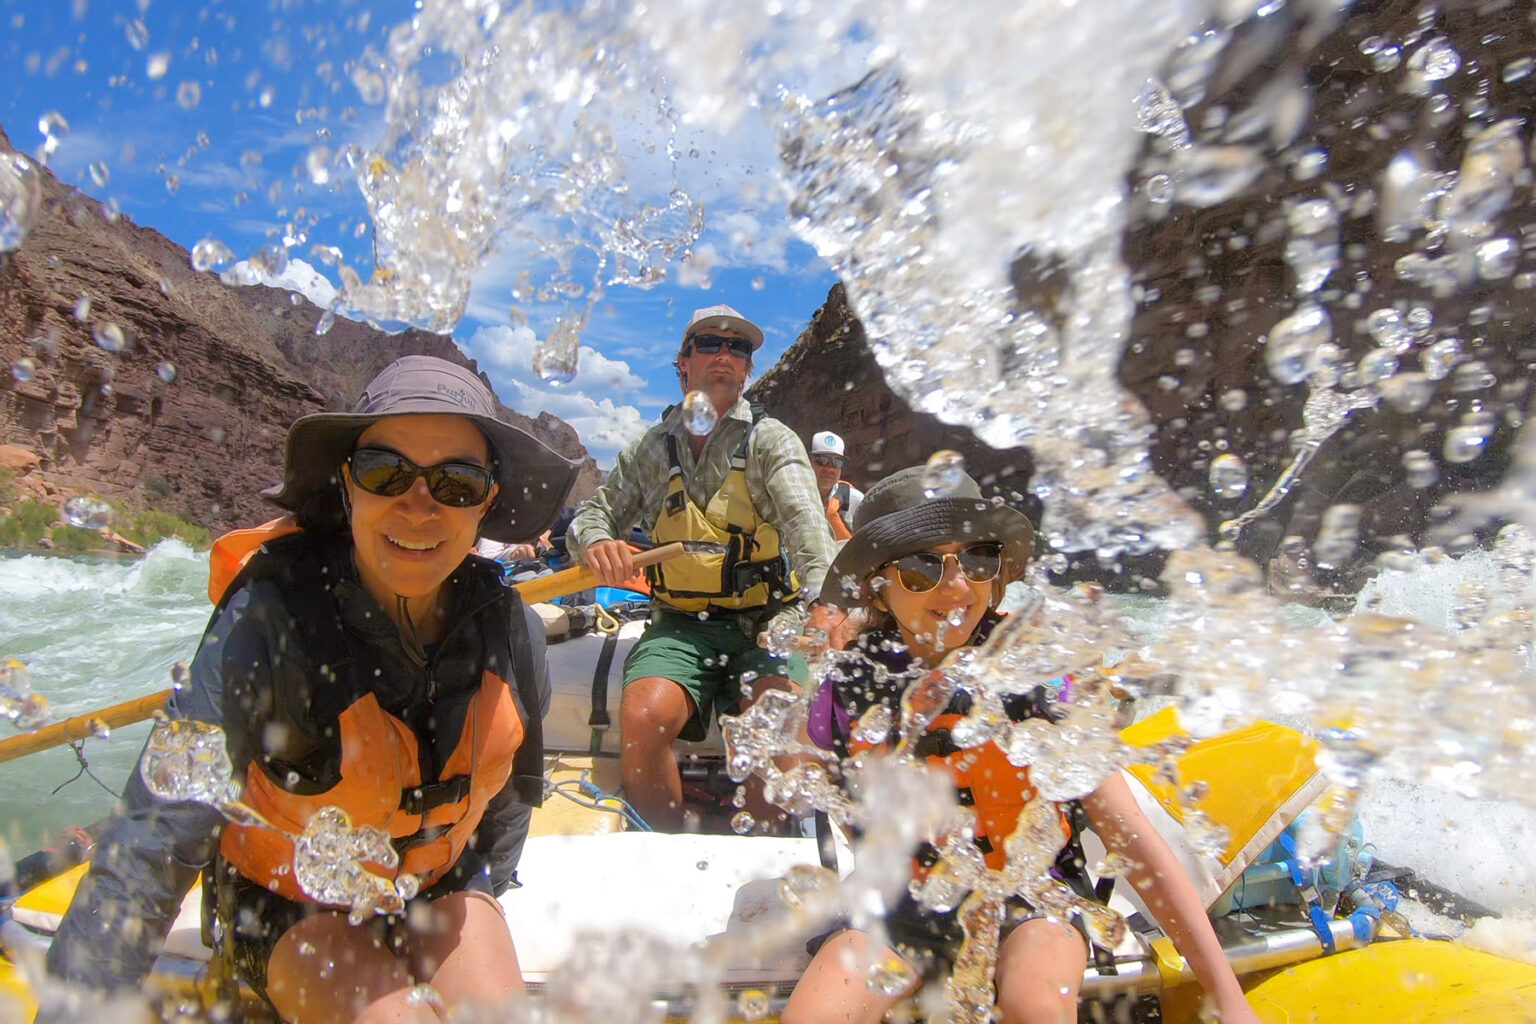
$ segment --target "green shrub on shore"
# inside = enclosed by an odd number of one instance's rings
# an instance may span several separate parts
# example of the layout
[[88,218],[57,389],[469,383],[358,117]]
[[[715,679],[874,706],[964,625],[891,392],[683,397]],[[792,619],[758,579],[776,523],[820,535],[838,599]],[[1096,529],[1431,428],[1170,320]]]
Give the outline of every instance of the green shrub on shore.
[[58,512],[54,507],[35,499],[26,499],[15,506],[10,516],[0,520],[0,546],[37,546],[43,538],[48,536],[50,529],[58,520]]
[[110,546],[97,531],[60,523],[53,526],[50,535],[56,552],[60,554],[83,554],[97,551]]
[[121,514],[116,526],[117,532],[127,539],[147,548],[164,539],[174,537],[199,550],[207,548],[212,543],[209,531],[172,514],[156,510],[148,510],[144,512]]
[[7,468],[0,468],[0,505],[11,506],[20,495],[20,489],[14,470]]

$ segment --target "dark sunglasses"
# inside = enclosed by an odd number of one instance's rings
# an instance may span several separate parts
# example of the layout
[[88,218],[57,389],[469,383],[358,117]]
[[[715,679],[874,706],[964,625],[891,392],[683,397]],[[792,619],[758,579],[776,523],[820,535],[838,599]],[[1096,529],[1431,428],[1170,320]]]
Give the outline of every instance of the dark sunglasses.
[[386,497],[395,497],[405,494],[419,477],[425,477],[432,497],[443,505],[456,508],[472,507],[483,503],[489,494],[493,479],[491,469],[471,463],[445,462],[427,467],[418,466],[403,456],[385,449],[359,448],[352,452],[348,460],[351,476],[358,486],[371,494]]
[[1003,544],[995,542],[978,542],[967,546],[957,553],[942,554],[931,551],[915,552],[902,556],[887,565],[896,569],[898,581],[905,590],[912,593],[924,593],[932,590],[941,584],[949,558],[955,559],[964,577],[971,582],[980,583],[995,580],[1002,569]]
[[750,358],[753,350],[751,342],[746,339],[709,334],[696,334],[689,339],[692,350],[702,354],[711,355],[718,353],[722,347],[727,347],[732,354],[745,358]]
[[840,467],[844,464],[844,460],[834,456],[822,455],[817,454],[811,457],[812,462],[816,465],[825,468]]

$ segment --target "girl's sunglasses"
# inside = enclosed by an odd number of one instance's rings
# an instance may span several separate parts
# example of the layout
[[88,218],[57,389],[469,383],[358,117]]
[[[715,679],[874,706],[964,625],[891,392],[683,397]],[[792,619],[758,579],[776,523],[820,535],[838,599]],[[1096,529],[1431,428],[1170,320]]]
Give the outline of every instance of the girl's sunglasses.
[[470,463],[446,462],[423,468],[395,452],[374,448],[358,448],[347,458],[351,476],[359,487],[372,494],[385,497],[395,497],[405,494],[419,477],[425,477],[432,497],[443,505],[456,508],[472,507],[483,503],[489,494],[492,482],[492,472],[485,467]]
[[995,542],[978,542],[967,546],[957,553],[942,554],[931,551],[915,552],[902,556],[887,565],[896,569],[897,580],[906,591],[913,593],[924,593],[932,590],[941,584],[949,558],[955,559],[963,575],[968,581],[976,583],[990,582],[998,577],[1002,567],[1003,544]]
[[732,354],[744,358],[750,358],[753,350],[751,342],[745,339],[709,334],[697,334],[688,339],[693,351],[703,354],[710,355],[718,353],[722,347],[728,348]]

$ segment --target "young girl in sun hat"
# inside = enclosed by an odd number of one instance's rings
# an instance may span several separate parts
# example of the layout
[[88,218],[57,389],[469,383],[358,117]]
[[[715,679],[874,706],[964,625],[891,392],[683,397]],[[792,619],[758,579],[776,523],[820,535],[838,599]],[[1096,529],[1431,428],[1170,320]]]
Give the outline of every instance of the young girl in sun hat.
[[[292,516],[239,535],[250,560],[227,582],[210,586],[218,606],[191,665],[190,680],[167,703],[168,718],[223,729],[241,802],[268,824],[228,821],[209,804],[156,797],[136,771],[47,956],[51,975],[90,989],[114,990],[143,981],[197,872],[205,873],[204,904],[220,959],[289,1021],[431,1021],[461,1005],[498,1004],[522,989],[516,951],[496,897],[511,885],[532,809],[542,796],[540,721],[550,699],[541,628],[491,562],[471,556],[478,538],[530,542],[555,520],[577,468],[527,433],[498,419],[495,399],[476,374],[441,359],[411,355],[389,365],[368,384],[354,411],[303,416],[288,432],[283,483],[266,494]],[[348,920],[359,892],[323,898],[297,877],[303,831],[329,806],[388,835],[399,865],[364,864],[366,890],[381,900]],[[423,983],[437,992],[437,1003],[412,994]]]
[[[821,594],[822,604],[849,610],[860,631],[848,649],[832,656],[834,666],[813,698],[807,727],[813,743],[844,756],[869,748],[854,735],[860,717],[880,704],[900,723],[902,693],[940,667],[954,650],[981,643],[1001,619],[996,610],[1006,584],[1021,577],[1035,542],[1028,518],[1007,506],[986,501],[969,475],[949,494],[931,497],[920,466],[895,473],[869,488],[855,520],[853,533],[832,564]],[[1257,1024],[1194,890],[1174,856],[1144,817],[1121,776],[1111,776],[1081,803],[1108,850],[1121,853],[1139,866],[1129,874],[1160,923],[1189,961],[1225,1023]],[[785,1024],[876,1022],[913,990],[887,995],[868,985],[869,965],[896,954],[912,965],[914,978],[952,964],[963,937],[954,913],[929,912],[907,894],[885,919],[896,950],[875,950],[864,933],[845,929],[823,942],[795,989],[783,1014]],[[1089,951],[1083,932],[1064,921],[1037,913],[1019,896],[1010,900],[995,975],[997,1009],[1005,1022],[1075,1022],[1077,994]],[[975,842],[992,870],[1005,864],[1004,842],[1034,792],[1026,768],[1014,768],[994,742],[960,750],[949,728],[969,710],[969,695],[961,690],[912,745],[930,764],[952,773],[958,798],[976,812]],[[1004,703],[1009,719],[1052,718],[1050,696],[1041,688]],[[931,865],[937,851],[928,846],[914,860]],[[902,738],[894,728],[881,748],[894,747]]]

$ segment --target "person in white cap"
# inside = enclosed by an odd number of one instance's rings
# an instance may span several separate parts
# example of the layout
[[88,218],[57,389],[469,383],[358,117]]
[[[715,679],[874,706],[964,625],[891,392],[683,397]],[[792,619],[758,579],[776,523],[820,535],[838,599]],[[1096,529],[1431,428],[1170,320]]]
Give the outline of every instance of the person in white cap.
[[841,470],[846,461],[845,443],[840,436],[830,431],[822,431],[813,435],[810,455],[824,509],[825,516],[834,539],[845,542],[851,535],[854,514],[864,494],[841,477]]
[[[646,570],[653,596],[652,620],[626,660],[620,711],[622,777],[627,798],[654,828],[675,829],[686,824],[681,777],[671,746],[675,739],[703,740],[714,715],[734,712],[769,689],[791,689],[806,678],[804,658],[760,647],[758,635],[797,632],[805,616],[801,592],[817,593],[834,551],[810,462],[801,439],[785,424],[764,416],[741,396],[755,353],[764,340],[761,329],[728,305],[695,310],[684,332],[675,364],[683,393],[704,396],[690,399],[665,411],[660,422],[621,452],[598,492],[580,506],[566,537],[572,557],[593,569],[602,585],[617,585],[636,573],[626,538],[638,523],[657,545],[678,541],[693,542],[689,553]],[[750,789],[747,808],[760,821],[783,817]]]

